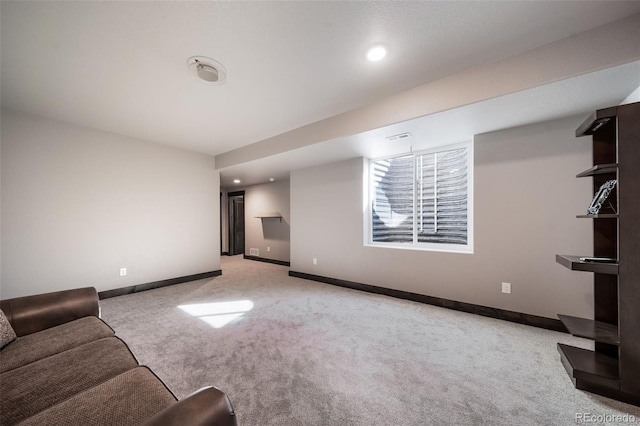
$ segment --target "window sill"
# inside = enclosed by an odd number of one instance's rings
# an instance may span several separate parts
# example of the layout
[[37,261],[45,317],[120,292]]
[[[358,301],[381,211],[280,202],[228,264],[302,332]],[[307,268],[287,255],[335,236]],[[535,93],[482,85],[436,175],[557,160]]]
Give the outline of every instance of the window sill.
[[441,244],[435,247],[404,244],[380,243],[364,243],[364,247],[388,249],[395,249],[413,251],[418,251],[439,252],[443,253],[466,254],[474,254],[473,247],[469,246],[459,246],[448,244]]

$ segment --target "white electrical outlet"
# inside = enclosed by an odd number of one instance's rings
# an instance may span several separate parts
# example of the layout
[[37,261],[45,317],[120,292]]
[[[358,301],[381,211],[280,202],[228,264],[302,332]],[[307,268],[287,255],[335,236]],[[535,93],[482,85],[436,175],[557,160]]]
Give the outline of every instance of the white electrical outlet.
[[127,274],[127,268],[120,268],[120,276],[126,276]]
[[270,246],[267,246],[267,252],[270,252]]
[[511,292],[511,283],[503,282],[502,285],[502,293],[510,294]]
[[259,256],[259,249],[255,248],[250,248],[250,255],[253,256]]
[[317,265],[317,260],[318,259],[314,258],[312,260],[313,265]]

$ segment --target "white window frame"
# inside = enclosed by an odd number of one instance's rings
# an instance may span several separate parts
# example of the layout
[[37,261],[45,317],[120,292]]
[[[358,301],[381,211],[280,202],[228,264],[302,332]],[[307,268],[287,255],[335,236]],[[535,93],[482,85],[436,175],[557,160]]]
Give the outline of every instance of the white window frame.
[[[363,224],[364,246],[399,249],[472,254],[474,249],[474,216],[473,212],[474,200],[474,145],[472,141],[449,145],[445,145],[423,150],[370,159],[365,159],[363,178],[364,183],[363,194],[363,211],[364,217]],[[420,155],[437,153],[462,148],[467,148],[467,244],[425,243],[417,242],[417,224],[414,222],[412,243],[402,243],[380,242],[373,241],[372,228],[372,201],[375,196],[374,187],[371,183],[372,178],[370,167],[370,162],[412,155],[416,157]],[[414,221],[418,216],[418,205],[416,197],[417,169],[414,165],[413,191],[414,201]]]

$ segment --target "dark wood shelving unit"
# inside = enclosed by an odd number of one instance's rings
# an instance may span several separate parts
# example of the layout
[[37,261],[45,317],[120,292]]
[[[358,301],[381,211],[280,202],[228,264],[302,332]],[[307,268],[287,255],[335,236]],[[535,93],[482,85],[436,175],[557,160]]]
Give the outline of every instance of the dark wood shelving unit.
[[593,257],[618,259],[616,263],[605,263],[581,261],[580,256],[556,255],[556,262],[568,269],[594,273],[594,320],[564,315],[557,315],[571,334],[594,341],[594,351],[558,343],[561,361],[576,388],[640,406],[640,243],[640,166],[640,102],[597,110],[576,129],[576,137],[592,135],[593,167],[577,174],[577,178],[592,177],[594,194],[608,180],[617,179],[616,189],[609,194],[606,210],[596,215],[581,214],[576,217],[593,219]]

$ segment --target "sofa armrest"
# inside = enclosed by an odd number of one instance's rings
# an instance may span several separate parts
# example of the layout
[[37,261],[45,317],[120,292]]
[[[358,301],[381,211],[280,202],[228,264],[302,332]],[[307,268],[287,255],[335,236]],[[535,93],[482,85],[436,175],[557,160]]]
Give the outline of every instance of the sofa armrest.
[[72,321],[87,316],[99,316],[99,302],[96,289],[92,287],[82,288],[28,296],[4,300],[0,301],[0,306],[18,336],[23,336]]
[[203,426],[207,425],[216,426],[237,426],[236,416],[232,406],[226,394],[214,387],[206,387],[197,391],[154,415],[153,417],[144,423],[144,426]]

